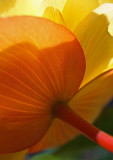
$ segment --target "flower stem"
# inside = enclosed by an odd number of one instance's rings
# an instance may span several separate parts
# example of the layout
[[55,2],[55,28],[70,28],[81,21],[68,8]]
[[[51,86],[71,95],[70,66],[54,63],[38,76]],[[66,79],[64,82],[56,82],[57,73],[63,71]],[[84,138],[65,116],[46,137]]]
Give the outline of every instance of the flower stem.
[[113,153],[113,137],[106,133],[100,130],[94,126],[89,123],[81,117],[74,112],[70,107],[64,104],[59,104],[55,107],[54,111],[54,115],[58,118],[72,126],[77,129],[84,135],[93,141],[98,144],[102,147]]

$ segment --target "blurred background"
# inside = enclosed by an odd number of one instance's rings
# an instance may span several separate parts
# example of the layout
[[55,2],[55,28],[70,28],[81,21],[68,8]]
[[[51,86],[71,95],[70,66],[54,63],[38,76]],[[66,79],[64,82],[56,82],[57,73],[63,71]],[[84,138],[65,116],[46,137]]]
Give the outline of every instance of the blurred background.
[[[25,160],[113,160],[113,154],[100,147],[96,144],[88,139],[81,135],[80,136],[72,140],[72,141],[65,145],[59,148],[51,149],[40,153],[29,155],[28,154]],[[103,111],[94,124],[96,126],[102,130],[112,135],[113,135],[113,100],[106,106],[105,107]]]

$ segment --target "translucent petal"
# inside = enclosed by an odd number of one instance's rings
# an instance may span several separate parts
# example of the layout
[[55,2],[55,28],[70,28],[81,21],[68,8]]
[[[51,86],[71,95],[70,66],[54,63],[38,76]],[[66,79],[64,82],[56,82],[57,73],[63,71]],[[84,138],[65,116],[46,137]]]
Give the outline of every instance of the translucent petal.
[[106,71],[112,68],[113,68],[113,62],[112,64],[113,56],[113,13],[113,4],[106,4],[108,3],[104,4],[95,10],[87,16],[79,23],[74,32],[83,48],[85,54],[86,60],[86,70],[84,79],[82,83],[82,86],[97,76]]
[[53,21],[59,24],[65,25],[65,23],[61,13],[58,9],[54,9],[53,7],[47,7],[44,12],[42,16],[43,17]]
[[48,7],[53,7],[54,9],[58,9],[61,13],[63,9],[67,0],[42,0],[41,7],[45,9]]
[[[21,0],[11,0],[13,3],[14,4],[10,3],[10,0],[4,0],[7,1],[7,5],[5,5],[5,4],[0,1],[0,3],[2,3],[1,5],[2,13],[1,11],[1,16],[4,16],[2,17],[7,16],[22,15],[32,15],[36,16],[44,14],[43,13],[43,11],[40,5],[41,5],[41,0],[23,0],[25,1]],[[8,8],[6,11],[5,8],[7,8],[6,6],[8,6]]]
[[83,1],[79,0],[67,0],[62,13],[65,23],[66,21],[66,26],[73,31],[74,27],[89,13],[94,9],[99,6],[99,4],[98,0],[81,0]]
[[[60,10],[61,13],[65,4],[66,0],[3,0],[5,1],[0,1],[0,7],[1,11],[0,12],[1,16],[6,17],[6,16],[23,15],[42,16],[42,15],[47,7],[52,7],[56,9]],[[2,2],[6,1],[5,2],[5,3]]]
[[28,151],[29,150],[24,150],[24,151],[12,153],[6,154],[0,154],[0,159],[3,160],[24,160],[25,157]]
[[99,0],[100,5],[101,4],[106,3],[113,3],[113,0]]
[[98,116],[102,110],[106,105],[109,101],[113,99],[113,70],[110,70],[102,74],[87,84],[82,88],[79,91],[72,99],[70,102],[70,105],[73,110],[78,114],[88,121],[91,122],[93,122]]
[[0,14],[1,14],[8,11],[10,8],[14,7],[14,6],[16,2],[16,0],[0,0]]
[[69,125],[62,121],[58,119],[54,119],[54,120],[51,125],[51,126],[48,131],[45,135],[41,140],[41,141],[37,143],[37,144],[30,148],[29,153],[35,153],[43,150],[49,148],[58,147],[65,144],[77,136],[79,133],[78,131]]
[[[69,103],[70,107],[79,115],[85,119],[90,122],[94,121],[96,118],[100,113],[102,109],[109,101],[109,100],[113,98],[113,70],[111,70],[101,75],[89,83],[84,87],[79,90],[77,94],[73,97]],[[58,119],[55,119],[52,124],[47,133],[41,140],[41,141],[34,146],[30,149],[30,153],[32,153],[48,148],[54,147],[65,144],[67,142],[77,136],[79,132],[64,122]]]
[[25,17],[21,16],[23,17],[0,18],[0,37],[1,42],[0,45],[0,108],[0,153],[5,153],[19,151],[23,149],[27,148],[34,144],[42,138],[46,133],[48,129],[51,124],[53,118],[52,111],[53,106],[60,101],[69,101],[70,99],[77,91],[83,78],[84,73],[85,69],[85,60],[83,52],[80,45],[74,35],[64,27],[42,18],[30,17]]

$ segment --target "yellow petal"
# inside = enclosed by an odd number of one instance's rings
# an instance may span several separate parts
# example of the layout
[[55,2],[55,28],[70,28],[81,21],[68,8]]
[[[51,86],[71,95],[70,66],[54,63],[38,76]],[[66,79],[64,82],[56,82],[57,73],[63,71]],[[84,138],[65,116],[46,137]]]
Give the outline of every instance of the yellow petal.
[[61,13],[63,9],[67,0],[42,0],[41,6],[44,10],[45,9],[48,7],[53,7],[54,9],[58,9]]
[[111,36],[113,37],[113,19],[112,19],[108,27],[108,31]]
[[6,12],[12,7],[14,7],[14,5],[16,1],[17,0],[9,0],[11,1],[7,0],[0,0],[0,14],[4,13],[2,12]]
[[47,7],[44,12],[42,16],[43,17],[53,21],[59,24],[65,25],[65,23],[61,13],[58,9],[54,9],[53,7]]
[[100,74],[112,68],[113,68],[113,18],[113,4],[108,3],[104,4],[95,10],[82,20],[75,29],[75,31],[74,32],[83,48],[85,54],[86,60],[86,70],[84,80],[82,84],[82,86]]
[[37,144],[30,148],[29,153],[33,153],[41,151],[45,149],[47,149],[55,147],[59,147],[59,146],[63,145],[72,139],[80,133],[75,129],[66,123],[62,121],[61,120],[56,118],[57,119],[53,119],[55,120],[53,121],[51,126],[45,135]]
[[83,1],[79,0],[67,0],[63,10],[62,14],[66,23],[66,26],[73,31],[74,27],[89,13],[94,9],[99,6],[99,4],[98,0],[81,0]]
[[82,88],[79,91],[72,99],[70,103],[71,108],[78,114],[85,119],[90,122],[93,122],[100,113],[103,107],[112,99],[113,99],[113,70],[110,70],[106,72],[99,76],[95,79],[87,84]]
[[[94,80],[81,89],[72,99],[69,104],[72,109],[78,114],[82,117],[90,122],[94,121],[97,116],[98,116],[102,109],[106,104],[113,96],[113,70],[111,70],[107,72],[98,77]],[[46,134],[41,140],[41,141],[31,148],[30,147],[30,152],[32,153],[48,148],[59,146],[64,144],[78,135],[79,132],[64,122],[58,119],[54,119],[54,120],[51,126]]]
[[99,0],[100,4],[107,3],[113,3],[113,0]]
[[26,155],[28,150],[24,150],[24,151],[12,153],[6,154],[0,154],[0,160],[24,160],[24,159]]
[[5,0],[5,2],[6,2],[8,3],[3,3],[4,1],[0,1],[0,13],[2,17],[8,16],[21,15],[27,15],[38,16],[42,16],[42,15],[47,7],[52,7],[56,9],[59,9],[61,13],[62,11],[62,10],[66,1],[67,0],[61,0],[63,1],[59,0]]
[[7,0],[7,6],[9,6],[7,11],[4,11],[4,9],[6,6],[2,4],[1,7],[3,11],[1,12],[1,16],[4,16],[2,17],[7,16],[22,15],[35,15],[33,16],[41,15],[43,12],[42,8],[40,7],[41,3],[41,0],[12,0],[14,1],[12,6],[11,4],[10,6],[10,0]]

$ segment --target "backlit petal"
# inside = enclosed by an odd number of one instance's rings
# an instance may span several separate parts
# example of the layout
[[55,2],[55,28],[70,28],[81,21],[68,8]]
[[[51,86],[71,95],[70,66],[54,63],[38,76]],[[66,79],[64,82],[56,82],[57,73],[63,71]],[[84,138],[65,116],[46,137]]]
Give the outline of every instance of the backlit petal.
[[1,14],[8,11],[10,8],[14,7],[14,6],[16,2],[16,0],[1,0],[0,3],[0,14]]
[[113,4],[109,4],[104,4],[95,10],[91,13],[79,23],[74,32],[81,44],[85,53],[86,61],[86,70],[84,80],[82,84],[82,86],[100,74],[112,68],[113,68]]
[[58,9],[54,9],[53,7],[47,7],[44,12],[42,16],[43,17],[53,21],[59,24],[65,25],[65,23],[63,17],[61,13]]
[[60,101],[69,101],[72,96],[74,96],[78,89],[83,78],[85,67],[85,61],[83,52],[80,45],[74,35],[64,27],[42,18],[30,17],[13,17],[11,18],[6,18],[4,19],[0,18],[0,37],[1,42],[0,45],[0,112],[0,153],[5,153],[17,151],[24,149],[29,147],[40,140],[44,135],[51,124],[53,116],[52,113],[52,107]]
[[113,0],[99,0],[100,5],[101,4],[106,3],[113,3]]
[[103,107],[105,107],[108,102],[112,99],[113,99],[113,70],[110,70],[102,74],[92,81],[87,84],[82,88],[80,90],[72,99],[70,102],[70,105],[73,110],[78,114],[85,119],[90,122],[93,122],[97,117],[100,113]]
[[[42,4],[41,0],[23,0],[25,1],[21,0],[5,0],[5,2],[4,4],[4,0],[2,1],[0,1],[0,7],[1,11],[0,12],[1,16],[4,16],[2,17],[7,16],[22,15],[32,15],[37,16],[42,15],[44,11],[41,7],[41,2]],[[7,9],[7,10],[5,9],[6,7]]]
[[81,0],[83,1],[79,0],[67,0],[63,10],[62,14],[66,23],[66,26],[73,31],[74,27],[89,13],[94,9],[99,6],[99,1],[97,0]]
[[65,144],[77,136],[79,133],[78,131],[66,123],[56,118],[53,122],[47,133],[45,135],[37,144],[30,148],[29,153],[33,153],[41,151],[45,149],[53,148],[54,147],[58,147]]
[[24,160],[26,153],[27,155],[28,150],[23,150],[25,151],[18,152],[7,154],[0,154],[0,159],[3,160]]
[[42,0],[41,7],[45,9],[48,7],[54,7],[52,8],[57,9],[61,12],[62,12],[64,7],[67,0]]
[[66,0],[3,0],[1,1],[0,2],[0,13],[2,17],[6,16],[23,15],[42,16],[42,15],[47,7],[53,7],[54,9],[58,9],[61,13],[63,9],[65,4]]
[[[90,122],[94,121],[95,119],[100,113],[103,107],[108,103],[111,98],[113,98],[113,70],[111,70],[101,75],[81,89],[72,99],[69,103],[70,107],[78,114],[85,119]],[[30,149],[30,153],[32,153],[45,149],[45,147],[46,145],[46,148],[50,148],[54,146],[54,147],[65,144],[67,142],[73,138],[78,135],[79,132],[64,122],[58,119],[55,119],[52,124],[47,133],[38,144],[34,146]]]

